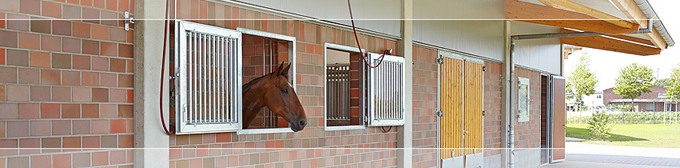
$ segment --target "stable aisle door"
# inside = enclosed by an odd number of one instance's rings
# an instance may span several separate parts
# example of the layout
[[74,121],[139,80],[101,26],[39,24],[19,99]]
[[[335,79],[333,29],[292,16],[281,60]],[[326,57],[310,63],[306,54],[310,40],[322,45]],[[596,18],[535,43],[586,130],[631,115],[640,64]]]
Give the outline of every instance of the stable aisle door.
[[441,167],[482,167],[483,163],[483,76],[484,67],[482,60],[474,59],[451,53],[444,52],[440,52],[440,57],[437,61],[439,64],[439,106],[438,116],[439,128]]

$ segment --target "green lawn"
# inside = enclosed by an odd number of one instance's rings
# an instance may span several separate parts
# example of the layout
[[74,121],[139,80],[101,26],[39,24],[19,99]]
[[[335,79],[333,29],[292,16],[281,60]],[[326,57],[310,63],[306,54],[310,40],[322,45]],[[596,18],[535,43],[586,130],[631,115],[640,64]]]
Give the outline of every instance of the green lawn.
[[589,140],[581,143],[606,145],[625,146],[647,147],[668,148],[680,148],[680,125],[647,124],[612,124],[612,129],[610,133],[611,137],[606,141],[594,141],[590,139],[594,139],[587,128],[587,124],[567,124],[567,137],[571,137]]

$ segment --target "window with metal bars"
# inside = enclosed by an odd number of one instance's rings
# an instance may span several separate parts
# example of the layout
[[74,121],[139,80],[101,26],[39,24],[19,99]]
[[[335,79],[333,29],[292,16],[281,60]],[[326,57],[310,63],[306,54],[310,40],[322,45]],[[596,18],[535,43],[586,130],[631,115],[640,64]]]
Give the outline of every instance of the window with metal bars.
[[[403,58],[394,56],[385,56],[384,62],[376,69],[369,68],[364,62],[361,56],[358,48],[325,43],[325,79],[326,83],[325,88],[325,121],[326,125],[325,130],[334,130],[363,129],[365,125],[378,126],[403,125],[403,107],[404,103],[403,86],[404,77]],[[373,65],[376,65],[381,55],[369,53],[367,57]]]
[[241,33],[237,31],[184,21],[175,21],[175,27],[175,56],[172,62],[174,66],[173,72],[175,76],[173,89],[176,121],[175,128],[177,133],[218,132],[241,130],[241,93],[241,56]]

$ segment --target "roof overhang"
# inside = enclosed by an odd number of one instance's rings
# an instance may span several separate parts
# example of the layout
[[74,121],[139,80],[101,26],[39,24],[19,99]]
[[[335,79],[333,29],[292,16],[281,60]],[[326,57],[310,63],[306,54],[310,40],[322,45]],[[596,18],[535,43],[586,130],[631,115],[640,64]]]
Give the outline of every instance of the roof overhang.
[[[564,37],[560,38],[563,44],[593,48],[638,55],[655,55],[660,54],[661,50],[673,45],[674,42],[646,0],[526,0],[506,0],[505,5],[505,19],[564,28],[561,32],[592,32],[601,33],[606,35],[593,36],[589,37]],[[652,20],[652,30],[648,25],[650,17]],[[640,1],[639,5],[636,1]]]

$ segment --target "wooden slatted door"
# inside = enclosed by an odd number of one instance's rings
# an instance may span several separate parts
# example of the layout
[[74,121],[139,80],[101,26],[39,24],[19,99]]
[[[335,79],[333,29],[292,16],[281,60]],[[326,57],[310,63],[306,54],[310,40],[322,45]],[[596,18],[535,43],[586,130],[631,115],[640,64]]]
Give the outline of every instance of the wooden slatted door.
[[442,167],[474,167],[483,164],[483,93],[483,61],[474,59],[467,59],[463,56],[451,55],[441,55],[439,71],[440,72],[439,81],[440,83],[439,96],[440,109],[443,116],[439,117],[440,155],[442,162]]
[[463,151],[460,149],[463,148],[463,114],[464,105],[463,101],[464,89],[464,61],[462,60],[443,57],[443,63],[440,68],[440,82],[441,91],[440,96],[441,110],[443,111],[443,115],[440,119],[440,138],[441,155],[441,159],[463,156]]

